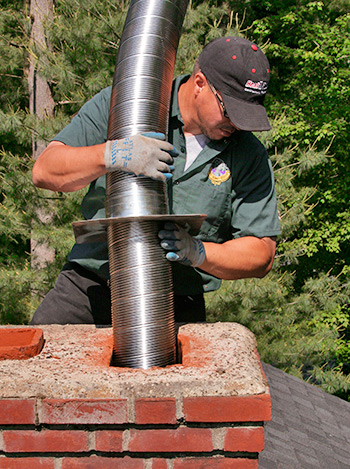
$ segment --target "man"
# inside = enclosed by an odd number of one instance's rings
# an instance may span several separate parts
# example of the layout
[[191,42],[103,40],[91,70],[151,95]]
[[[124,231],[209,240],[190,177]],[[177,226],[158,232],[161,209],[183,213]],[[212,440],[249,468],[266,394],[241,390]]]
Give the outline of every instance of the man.
[[[272,170],[265,148],[251,132],[269,130],[270,126],[263,103],[269,80],[269,64],[264,54],[254,43],[237,37],[215,39],[204,48],[197,61],[191,76],[181,76],[174,81],[169,118],[169,144],[158,134],[138,135],[106,143],[111,88],[107,88],[86,103],[69,125],[55,137],[35,163],[33,170],[34,185],[55,191],[75,191],[90,184],[89,191],[82,203],[82,212],[85,218],[104,218],[105,173],[118,169],[168,182],[169,203],[173,214],[204,213],[208,215],[198,236],[193,238],[183,229],[172,224],[166,224],[159,234],[161,244],[173,266],[175,301],[175,320],[180,321],[205,321],[204,292],[219,288],[221,279],[235,279],[266,276],[272,266],[276,245],[275,238],[280,232]],[[48,294],[32,318],[32,324],[53,323],[110,323],[110,295],[108,287],[108,268],[107,245],[100,243],[74,246],[53,290]],[[122,147],[129,144],[131,157],[126,166],[122,160]]]

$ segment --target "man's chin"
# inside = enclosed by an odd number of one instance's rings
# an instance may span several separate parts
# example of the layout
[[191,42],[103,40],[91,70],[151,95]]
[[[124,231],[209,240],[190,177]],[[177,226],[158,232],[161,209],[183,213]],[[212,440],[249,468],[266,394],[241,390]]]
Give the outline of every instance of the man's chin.
[[213,141],[220,141],[231,137],[234,132],[235,131],[218,128],[210,129],[201,127],[200,129],[203,134],[208,138]]
[[209,134],[204,134],[213,141],[217,141],[217,142],[228,139],[229,138],[232,136],[232,133],[224,133],[224,134],[220,132],[219,135],[217,132],[213,132]]

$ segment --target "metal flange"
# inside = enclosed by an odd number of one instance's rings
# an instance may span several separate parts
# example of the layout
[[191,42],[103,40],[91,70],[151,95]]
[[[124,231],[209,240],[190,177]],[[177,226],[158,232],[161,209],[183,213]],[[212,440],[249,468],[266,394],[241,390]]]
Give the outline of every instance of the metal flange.
[[102,242],[107,242],[107,228],[112,225],[133,222],[153,221],[168,222],[166,221],[173,222],[185,228],[192,236],[198,234],[203,222],[208,215],[202,214],[185,214],[183,215],[167,214],[161,215],[150,215],[136,216],[116,217],[78,221],[72,224],[76,242],[78,244]]

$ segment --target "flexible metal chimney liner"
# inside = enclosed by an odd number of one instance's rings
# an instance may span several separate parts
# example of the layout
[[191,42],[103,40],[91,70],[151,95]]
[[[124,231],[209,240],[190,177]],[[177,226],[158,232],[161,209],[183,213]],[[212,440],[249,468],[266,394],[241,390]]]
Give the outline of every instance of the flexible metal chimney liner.
[[[112,319],[116,365],[143,368],[168,365],[175,362],[175,334],[173,293],[171,267],[159,243],[158,232],[167,219],[189,227],[192,233],[197,233],[205,215],[170,215],[165,183],[124,173],[119,170],[106,175],[106,219],[77,222],[73,224],[77,242],[94,242],[105,239],[107,233],[111,283]],[[167,132],[172,82],[176,52],[188,0],[132,0],[130,5],[121,40],[113,82],[109,120],[108,139],[118,139],[148,131]]]

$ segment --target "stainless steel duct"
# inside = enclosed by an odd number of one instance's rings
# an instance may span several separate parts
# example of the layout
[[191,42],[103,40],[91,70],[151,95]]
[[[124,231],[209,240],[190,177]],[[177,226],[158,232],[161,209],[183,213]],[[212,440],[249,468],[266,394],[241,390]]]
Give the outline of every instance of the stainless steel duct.
[[[171,266],[165,260],[158,238],[159,223],[151,221],[130,221],[125,223],[108,227],[108,238],[113,332],[114,336],[114,353],[116,364],[129,367],[146,368],[176,363],[176,347]],[[113,83],[108,132],[108,140],[120,138],[149,131],[167,133],[168,116],[176,52],[188,0],[137,0],[131,2],[121,39]],[[166,184],[143,177],[137,177],[117,171],[107,174],[106,195],[106,217],[138,216],[168,213]]]
[[129,9],[120,43],[114,77],[109,123],[109,138],[121,138],[143,132],[152,131],[167,132],[168,115],[175,59],[183,21],[189,0],[132,0]]
[[[108,174],[106,181],[106,219],[74,223],[77,242],[96,241],[107,227],[112,307],[112,320],[114,340],[114,360],[117,365],[143,369],[173,364],[176,357],[176,345],[171,267],[159,243],[157,234],[164,221],[170,219],[181,224],[188,223],[196,232],[205,216],[191,215],[170,215],[165,183],[116,171]],[[188,0],[132,0],[130,5],[121,40],[113,82],[108,133],[108,140],[123,138],[132,135],[152,131],[167,133],[169,109],[176,52]]]

